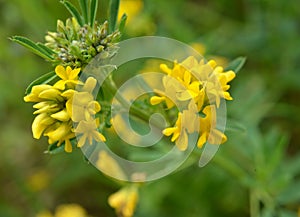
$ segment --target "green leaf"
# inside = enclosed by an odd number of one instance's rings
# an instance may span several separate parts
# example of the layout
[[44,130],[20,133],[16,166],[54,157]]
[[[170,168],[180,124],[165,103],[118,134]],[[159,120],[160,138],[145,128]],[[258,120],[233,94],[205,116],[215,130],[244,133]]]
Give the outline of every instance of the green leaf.
[[110,0],[109,13],[108,15],[109,19],[109,31],[111,34],[114,30],[115,31],[118,15],[119,7],[120,0]]
[[236,73],[242,68],[246,61],[246,57],[239,57],[233,60],[233,61],[229,63],[227,67],[226,67],[224,71],[227,71],[232,70]]
[[55,144],[52,144],[48,146],[48,150],[43,153],[52,154],[56,154],[64,152],[65,146],[65,144],[64,143],[59,146],[57,146],[57,143],[53,143]]
[[57,54],[57,53],[42,43],[39,42],[35,44],[41,49],[48,53],[50,55]]
[[[64,142],[59,146],[57,146],[57,143],[52,144],[48,146],[48,150],[46,151],[45,152],[45,153],[50,154],[58,154],[64,152],[65,152],[65,144]],[[73,151],[76,147],[77,143],[77,139],[75,138],[74,138],[71,140],[70,141],[72,145]]]
[[68,10],[72,16],[76,19],[80,26],[83,26],[84,24],[83,19],[79,12],[78,11],[75,6],[68,1],[62,0],[61,2]]
[[291,183],[286,190],[281,193],[277,199],[280,204],[286,204],[295,203],[299,203],[300,201],[300,181],[296,181],[298,182]]
[[88,0],[78,0],[82,13],[85,25],[86,24],[88,24]]
[[13,41],[27,48],[33,52],[34,53],[47,60],[51,61],[55,58],[54,57],[50,55],[50,54],[35,43],[29,39],[25,37],[19,36],[14,36],[10,39]]
[[230,131],[234,132],[245,133],[247,131],[246,126],[239,122],[239,121],[231,119],[228,119],[227,122],[226,127],[226,131]]
[[93,27],[96,17],[98,6],[98,0],[91,0],[90,11],[90,26]]
[[124,30],[127,19],[127,15],[124,13],[121,18],[119,25],[119,30],[121,33],[122,34]]
[[33,86],[37,85],[50,83],[50,82],[54,80],[58,77],[54,71],[52,71],[50,72],[45,74],[41,76],[29,84],[29,85],[26,89],[25,93],[26,95],[30,93]]

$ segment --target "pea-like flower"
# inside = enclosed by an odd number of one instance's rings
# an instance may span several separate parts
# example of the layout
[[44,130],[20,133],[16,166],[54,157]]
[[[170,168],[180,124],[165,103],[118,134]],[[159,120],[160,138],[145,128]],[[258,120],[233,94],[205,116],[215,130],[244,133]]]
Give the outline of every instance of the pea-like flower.
[[[80,72],[80,68],[74,69],[68,66],[65,68],[59,65],[54,69],[60,80],[53,85],[45,84],[33,86],[30,94],[24,97],[24,101],[37,103],[32,107],[36,109],[34,113],[36,116],[32,124],[32,132],[34,138],[38,139],[43,135],[48,137],[48,143],[59,146],[64,143],[66,152],[72,152],[72,142],[75,138],[75,132],[83,135],[79,141],[77,146],[81,148],[84,144],[86,139],[88,139],[91,145],[93,138],[97,141],[105,141],[105,137],[97,131],[99,124],[98,119],[94,119],[94,115],[101,110],[101,106],[93,97],[92,92],[95,87],[97,82],[95,78],[89,77],[85,83],[78,80],[78,75]],[[75,89],[76,85],[79,86],[77,91]],[[74,125],[77,125],[76,129],[74,129]]]
[[[191,56],[186,59],[181,63],[176,62],[175,60],[173,68],[169,68],[166,64],[160,64],[160,69],[167,74],[162,79],[164,91],[158,90],[154,90],[158,95],[151,97],[150,102],[153,105],[165,102],[167,109],[171,109],[178,103],[188,103],[188,108],[179,113],[176,121],[174,127],[169,127],[162,131],[165,136],[172,136],[170,141],[175,142],[178,149],[185,151],[188,145],[188,135],[197,131],[199,133],[198,146],[200,149],[207,141],[212,144],[217,144],[224,143],[227,139],[225,135],[220,131],[216,129],[216,108],[219,108],[222,98],[226,100],[231,100],[233,99],[228,91],[230,87],[229,82],[234,79],[235,75],[234,71],[229,71],[225,72],[221,66],[217,66],[216,62],[213,60],[206,62],[203,60],[197,62],[196,58]],[[199,124],[194,124],[196,120]]]
[[118,215],[119,216],[128,217],[132,217],[134,213],[138,200],[138,187],[134,184],[123,188],[117,192],[113,194],[108,198],[108,202],[111,207],[115,208]]

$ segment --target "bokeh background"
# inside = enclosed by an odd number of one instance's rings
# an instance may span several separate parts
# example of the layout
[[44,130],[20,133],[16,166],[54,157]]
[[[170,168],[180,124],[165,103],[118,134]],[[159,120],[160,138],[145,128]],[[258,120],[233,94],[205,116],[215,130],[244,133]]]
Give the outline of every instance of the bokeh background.
[[[137,1],[121,0],[123,5],[121,9],[129,14],[129,21],[123,38],[145,35],[156,35],[170,37],[192,45],[202,51],[207,58],[216,57],[224,64],[238,56],[247,56],[247,63],[232,83],[231,90],[234,101],[228,103],[228,142],[221,147],[212,162],[203,168],[194,165],[160,180],[141,187],[139,202],[135,217],[183,217],[239,217],[243,216],[260,217],[294,217],[299,216],[300,200],[300,36],[300,9],[298,0],[174,0],[170,1],[152,0]],[[79,150],[69,154],[48,155],[43,153],[47,148],[47,140],[35,141],[31,135],[31,123],[33,118],[31,105],[23,102],[24,90],[33,79],[51,70],[51,65],[45,62],[22,47],[9,41],[9,37],[15,35],[27,36],[35,41],[44,41],[43,37],[47,30],[55,30],[57,19],[65,20],[69,15],[59,0],[0,0],[0,153],[0,184],[1,188],[0,203],[0,217],[20,217],[35,216],[44,209],[53,212],[58,205],[76,203],[85,209],[90,216],[99,217],[115,216],[114,211],[107,203],[107,197],[120,187],[112,182],[92,166],[85,162]],[[99,11],[99,20],[105,20],[108,1],[100,0]]]

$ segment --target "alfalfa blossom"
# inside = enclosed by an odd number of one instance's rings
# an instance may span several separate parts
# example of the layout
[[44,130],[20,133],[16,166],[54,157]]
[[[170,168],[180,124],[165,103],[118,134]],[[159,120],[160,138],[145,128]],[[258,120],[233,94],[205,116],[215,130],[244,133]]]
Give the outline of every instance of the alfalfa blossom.
[[[188,135],[195,132],[199,132],[199,136],[197,145],[200,149],[207,141],[214,144],[224,143],[227,139],[223,133],[217,129],[216,122],[216,108],[220,108],[221,99],[229,100],[233,99],[228,91],[231,86],[227,83],[234,79],[235,75],[234,71],[230,70],[225,72],[221,66],[217,66],[215,61],[211,60],[207,62],[203,60],[199,61],[194,57],[190,56],[181,63],[176,62],[175,60],[173,68],[169,68],[166,64],[161,64],[160,69],[167,74],[162,80],[164,88],[164,91],[154,90],[158,95],[151,97],[150,102],[153,105],[165,102],[167,109],[171,109],[178,103],[188,103],[188,108],[179,113],[176,121],[174,127],[169,127],[162,131],[165,136],[171,136],[171,141],[175,143],[178,148],[183,151],[186,150],[188,143]],[[197,129],[196,125],[200,127]],[[198,122],[198,124],[193,123]]]
[[[104,141],[105,137],[100,133],[98,131],[99,121],[93,118],[101,109],[99,102],[95,101],[91,93],[95,87],[97,82],[94,78],[90,77],[84,82],[79,81],[78,76],[80,68],[72,69],[69,65],[65,68],[59,64],[55,69],[55,72],[61,79],[52,85],[44,84],[33,86],[30,94],[24,97],[24,102],[32,102],[36,103],[32,108],[38,109],[33,113],[37,115],[32,124],[32,132],[34,138],[38,139],[43,135],[48,137],[48,144],[55,144],[59,146],[64,143],[66,152],[72,152],[72,145],[71,140],[75,139],[76,133],[80,133],[82,138],[77,146],[82,147],[86,142],[84,138],[88,138],[90,144],[92,143],[92,139]],[[79,91],[75,90],[76,85],[79,85]],[[77,125],[77,130],[74,129],[74,125]]]
[[122,188],[117,192],[109,196],[108,201],[109,205],[115,209],[118,216],[127,217],[132,217],[136,208],[138,200],[138,186],[134,184]]

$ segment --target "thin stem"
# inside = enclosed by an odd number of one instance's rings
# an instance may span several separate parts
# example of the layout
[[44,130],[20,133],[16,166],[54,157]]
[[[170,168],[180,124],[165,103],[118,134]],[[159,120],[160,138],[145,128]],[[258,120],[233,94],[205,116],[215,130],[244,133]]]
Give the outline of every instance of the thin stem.
[[[118,90],[118,89],[115,83],[112,78],[112,76],[109,76],[107,82],[109,82],[107,86],[109,86],[108,87],[112,93],[115,93],[115,98],[126,108],[130,108],[130,112],[135,116],[148,123],[151,116],[150,112],[148,112],[137,107],[130,102],[126,99],[123,96]],[[161,128],[162,128],[161,122],[156,120],[155,120],[152,122],[156,127]]]
[[256,189],[250,189],[250,216],[253,217],[260,217],[260,210],[259,199],[257,194]]

